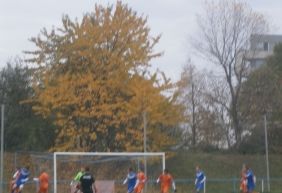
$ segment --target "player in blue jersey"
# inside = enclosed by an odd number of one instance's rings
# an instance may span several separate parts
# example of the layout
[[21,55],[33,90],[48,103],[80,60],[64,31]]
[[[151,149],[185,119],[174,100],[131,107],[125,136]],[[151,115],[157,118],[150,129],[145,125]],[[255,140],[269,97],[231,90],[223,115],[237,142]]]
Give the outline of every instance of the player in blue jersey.
[[19,172],[18,176],[14,184],[12,189],[12,193],[21,193],[22,189],[23,191],[24,184],[28,181],[30,172],[29,171],[29,167],[27,166],[28,167],[21,168]]
[[198,166],[196,166],[196,174],[195,185],[196,193],[198,193],[204,190],[204,186],[206,179],[206,177],[203,171],[199,169],[201,168]]
[[136,174],[131,167],[130,169],[129,167],[128,172],[128,173],[123,183],[124,184],[126,184],[127,182],[128,188],[127,193],[131,193],[134,192],[135,184],[136,186],[137,176]]
[[247,192],[249,193],[253,193],[255,188],[255,177],[252,170],[247,166],[246,167],[247,171],[246,172],[247,188]]

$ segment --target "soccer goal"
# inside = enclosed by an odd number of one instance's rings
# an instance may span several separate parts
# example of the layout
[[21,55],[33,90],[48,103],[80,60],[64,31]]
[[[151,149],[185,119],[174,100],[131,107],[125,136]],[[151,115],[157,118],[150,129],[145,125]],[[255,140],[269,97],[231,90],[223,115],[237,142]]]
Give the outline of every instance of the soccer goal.
[[96,184],[99,192],[108,193],[118,192],[121,188],[123,192],[126,188],[122,184],[122,182],[126,176],[129,167],[133,168],[133,170],[137,172],[139,169],[143,169],[147,175],[148,181],[147,185],[151,183],[157,179],[159,174],[165,169],[165,152],[55,152],[53,155],[53,178],[54,182],[53,186],[54,190],[54,193],[65,192],[70,192],[70,183],[74,176],[80,169],[81,167],[88,166],[93,174],[96,180]]

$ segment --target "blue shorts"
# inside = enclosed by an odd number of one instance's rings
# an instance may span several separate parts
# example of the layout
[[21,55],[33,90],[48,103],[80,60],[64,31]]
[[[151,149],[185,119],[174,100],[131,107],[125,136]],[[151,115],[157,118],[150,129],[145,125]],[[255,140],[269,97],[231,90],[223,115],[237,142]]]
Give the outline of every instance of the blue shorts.
[[18,180],[16,182],[15,181],[16,187],[20,187],[24,185],[24,183],[20,180]]
[[255,185],[253,184],[247,184],[247,191],[249,192],[253,192],[255,188]]
[[204,183],[198,183],[200,184],[196,184],[196,190],[199,191],[203,190],[204,188]]
[[132,187],[128,187],[128,191],[126,192],[131,193],[134,191],[134,186],[130,186]]

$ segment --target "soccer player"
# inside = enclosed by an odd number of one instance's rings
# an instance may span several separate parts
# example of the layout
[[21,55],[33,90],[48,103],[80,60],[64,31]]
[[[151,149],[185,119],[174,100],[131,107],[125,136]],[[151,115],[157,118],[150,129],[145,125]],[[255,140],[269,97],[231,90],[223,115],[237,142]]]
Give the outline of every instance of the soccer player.
[[247,165],[243,164],[241,172],[240,187],[240,192],[243,193],[247,193],[247,187],[246,172],[246,166]]
[[201,168],[198,166],[196,166],[196,176],[195,183],[196,193],[199,193],[204,190],[204,186],[206,179],[206,177],[203,171],[199,169]]
[[128,169],[128,173],[124,181],[123,180],[123,184],[126,184],[127,182],[127,193],[132,193],[134,190],[136,184],[137,178],[136,174],[131,167]]
[[38,193],[48,193],[49,181],[49,176],[45,170],[43,169],[39,177],[37,178],[32,179],[37,182],[39,182],[39,186]]
[[18,175],[17,179],[16,179],[14,184],[12,188],[12,193],[19,193],[23,190],[24,184],[28,181],[30,172],[29,171],[29,167],[27,166],[28,167],[21,168]]
[[161,183],[161,193],[169,193],[169,190],[171,186],[172,186],[172,187],[174,191],[175,192],[176,192],[176,188],[175,183],[172,176],[171,175],[168,170],[169,169],[164,169],[163,173],[158,177],[157,182],[157,183]]
[[142,169],[140,168],[137,174],[137,180],[135,186],[135,193],[141,193],[144,187],[145,183],[147,179],[147,178],[144,173]]
[[78,193],[80,190],[80,179],[82,175],[83,175],[85,171],[84,167],[81,167],[80,171],[76,174],[70,185],[73,187],[75,187],[74,193]]
[[19,176],[20,172],[20,167],[16,167],[16,169],[12,177],[12,180],[10,182],[10,192],[12,192],[13,187],[15,183]]
[[253,193],[255,188],[255,177],[252,170],[247,166],[246,167],[246,171],[247,187],[247,193]]
[[90,174],[90,170],[89,167],[85,167],[84,173],[83,174],[80,178],[80,188],[82,192],[83,193],[93,193],[93,190],[96,193],[97,193],[97,189],[95,183],[95,179],[91,173]]

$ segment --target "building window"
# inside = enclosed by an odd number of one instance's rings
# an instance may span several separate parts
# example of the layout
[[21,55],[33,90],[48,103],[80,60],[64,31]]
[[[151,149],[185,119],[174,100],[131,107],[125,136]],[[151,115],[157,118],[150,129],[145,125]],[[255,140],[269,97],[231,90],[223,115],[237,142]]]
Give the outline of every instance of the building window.
[[263,48],[264,44],[262,42],[258,42],[256,46],[256,50],[257,49],[261,51],[263,50]]
[[263,50],[265,51],[269,51],[269,43],[268,42],[264,42],[263,45]]

